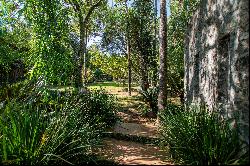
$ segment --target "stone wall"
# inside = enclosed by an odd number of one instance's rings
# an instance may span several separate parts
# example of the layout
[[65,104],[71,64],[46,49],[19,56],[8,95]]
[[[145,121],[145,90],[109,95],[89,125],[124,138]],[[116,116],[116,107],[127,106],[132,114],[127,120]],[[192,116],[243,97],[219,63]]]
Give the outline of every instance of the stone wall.
[[249,4],[248,0],[201,0],[200,6],[191,19],[188,25],[185,47],[185,76],[184,80],[185,96],[185,102],[189,105],[193,103],[198,104],[203,103],[207,104],[210,110],[218,110],[219,104],[224,111],[222,114],[230,117],[237,113],[240,117],[241,133],[242,139],[246,141],[249,145],[249,12],[248,14]]

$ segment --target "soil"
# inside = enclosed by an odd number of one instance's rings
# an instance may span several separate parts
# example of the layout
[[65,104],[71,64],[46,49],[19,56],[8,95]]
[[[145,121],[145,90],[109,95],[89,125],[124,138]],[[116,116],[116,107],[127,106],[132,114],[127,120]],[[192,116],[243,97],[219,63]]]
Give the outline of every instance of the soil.
[[172,161],[167,161],[165,157],[166,156],[165,152],[161,150],[157,147],[156,146],[146,145],[134,142],[128,141],[118,140],[110,138],[106,138],[103,142],[105,146],[102,149],[100,154],[106,158],[106,159],[115,161],[116,163],[124,165],[173,165]]
[[[166,151],[161,150],[157,145],[149,145],[137,142],[131,141],[122,140],[118,140],[114,138],[105,138],[103,141],[103,146],[98,149],[97,152],[98,154],[108,160],[114,161],[116,163],[124,165],[174,165],[174,163],[167,159],[166,155],[167,157]],[[120,117],[121,121],[116,123],[114,127],[109,131],[116,133],[123,134],[129,136],[138,136],[150,138],[158,138],[159,136],[157,129],[156,119],[144,117],[142,117],[138,111],[135,106],[139,102],[135,102],[133,98],[123,98],[119,96],[125,96],[124,92],[119,92],[119,91],[115,93],[111,93],[120,97],[121,106],[124,108],[122,112],[118,112],[117,115]],[[134,97],[139,94],[134,93],[132,97]]]

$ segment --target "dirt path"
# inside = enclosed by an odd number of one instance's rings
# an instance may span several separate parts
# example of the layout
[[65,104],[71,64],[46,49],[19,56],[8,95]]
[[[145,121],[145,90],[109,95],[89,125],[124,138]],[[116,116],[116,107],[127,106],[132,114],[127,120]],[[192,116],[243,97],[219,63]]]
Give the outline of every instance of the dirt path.
[[118,140],[110,138],[108,138],[104,140],[105,147],[102,149],[101,154],[107,159],[112,160],[118,163],[118,164],[127,165],[174,165],[170,162],[165,160],[165,153],[155,146],[145,145],[143,144],[130,141]]
[[[122,138],[110,137],[106,137],[103,142],[104,146],[98,149],[98,153],[106,159],[114,161],[119,164],[126,165],[173,165],[173,162],[166,160],[166,155],[164,151],[160,150],[158,146],[154,145],[144,144],[137,141],[129,140],[123,140]],[[115,126],[109,131],[113,134],[117,134],[128,137],[134,137],[153,138],[157,139],[159,137],[156,124],[154,119],[150,119],[141,117],[136,109],[136,103],[134,103],[134,98],[136,94],[130,98],[120,98],[120,102],[122,107],[124,108],[122,112],[118,112],[118,116],[121,118],[121,122],[117,122]]]

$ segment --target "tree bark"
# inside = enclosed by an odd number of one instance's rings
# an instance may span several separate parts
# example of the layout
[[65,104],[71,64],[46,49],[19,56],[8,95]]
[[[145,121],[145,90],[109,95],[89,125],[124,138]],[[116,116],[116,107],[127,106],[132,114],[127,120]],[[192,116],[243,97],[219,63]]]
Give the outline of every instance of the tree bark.
[[83,16],[81,10],[79,10],[78,13],[79,22],[80,32],[80,42],[78,54],[79,60],[79,65],[77,69],[76,82],[76,84],[75,82],[77,88],[81,87],[82,85],[83,87],[83,82],[82,73],[84,66],[84,53],[86,48],[84,40],[85,38],[85,28]]
[[166,0],[161,0],[160,5],[160,19],[159,38],[160,43],[159,54],[160,61],[159,72],[159,85],[158,104],[158,110],[161,111],[165,109],[166,108],[167,94],[167,84],[166,80],[167,74],[167,56],[166,52],[167,40],[166,42],[167,36],[167,30],[166,32],[167,27],[166,22],[167,22],[166,13]]
[[87,43],[87,39],[88,35],[87,32],[87,28],[84,30],[86,31],[85,36],[85,42],[84,57],[84,69],[83,67],[84,73],[84,81],[83,82],[85,86],[87,82],[87,67],[86,69],[87,64],[86,57],[87,59],[86,55],[87,57],[87,48],[86,50]]
[[126,0],[125,5],[126,3],[126,7],[127,21],[127,56],[128,60],[127,58],[128,64],[128,95],[131,96],[131,65],[130,50],[130,45],[129,30],[129,15],[128,11],[127,0]]
[[130,50],[130,43],[128,39],[127,49],[128,61],[128,95],[131,96],[131,79],[132,81],[131,76],[131,72],[132,74],[131,69],[131,65]]
[[[154,35],[155,37],[153,45],[154,56],[155,58],[157,57],[157,53],[155,52],[157,52],[156,48],[157,50],[157,45],[156,41],[157,37],[157,0],[155,0],[154,7]],[[156,87],[157,83],[157,59],[155,59],[153,63],[153,71],[152,82],[152,86],[155,87]]]

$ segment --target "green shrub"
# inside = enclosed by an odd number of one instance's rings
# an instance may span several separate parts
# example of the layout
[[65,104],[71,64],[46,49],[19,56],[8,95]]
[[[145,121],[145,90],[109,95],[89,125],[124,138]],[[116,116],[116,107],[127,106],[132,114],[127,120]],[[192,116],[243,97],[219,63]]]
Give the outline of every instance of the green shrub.
[[151,87],[153,88],[148,88],[147,91],[142,91],[142,90],[138,92],[142,95],[142,99],[147,105],[153,113],[157,114],[158,110],[158,95],[159,89],[156,87]]
[[79,108],[80,111],[81,109],[81,115],[85,120],[85,122],[88,122],[91,126],[95,126],[98,128],[104,128],[112,126],[116,122],[117,118],[115,114],[116,114],[117,107],[116,105],[114,96],[108,94],[103,90],[95,90],[88,93],[81,93],[77,92],[71,96],[70,100],[68,100],[71,106]]
[[115,123],[117,119],[115,115],[117,108],[114,96],[109,94],[103,90],[97,90],[81,92],[79,90],[67,91],[62,91],[54,90],[44,87],[38,87],[35,85],[27,82],[24,84],[20,84],[26,86],[19,86],[18,90],[15,90],[15,95],[7,99],[10,100],[13,98],[19,102],[25,103],[29,103],[33,107],[37,107],[40,109],[45,109],[48,111],[54,111],[59,110],[66,104],[72,108],[69,109],[77,109],[82,111],[80,115],[84,120],[84,121],[90,125],[98,127],[99,129],[111,126]]
[[71,107],[66,105],[59,111],[49,112],[46,110],[41,110],[37,107],[33,107],[30,105],[22,103],[20,104],[14,101],[7,104],[0,118],[0,162],[3,164],[23,164],[27,165],[44,164],[67,164],[72,163],[77,164],[82,163],[86,163],[91,160],[88,156],[89,151],[93,146],[98,144],[99,138],[99,132],[95,130],[83,121],[80,111]]
[[230,120],[224,120],[215,112],[208,112],[204,107],[198,108],[193,108],[189,110],[184,111],[183,107],[178,107],[172,105],[165,111],[160,115],[161,119],[161,132],[164,139],[163,144],[168,145],[169,147],[169,152],[177,163],[188,164],[211,165],[216,164],[233,164],[249,162],[249,150],[245,153],[242,154],[242,149],[243,145],[238,136],[237,127],[230,127]]
[[31,89],[32,88],[30,83],[26,80],[22,81],[16,83],[3,85],[4,86],[0,86],[0,102],[8,99],[17,98],[23,98],[27,97],[27,93],[28,89]]
[[44,164],[66,164],[72,163],[76,164],[83,163],[95,163],[96,161],[90,153],[91,148],[99,144],[102,132],[105,128],[113,125],[116,120],[115,112],[117,108],[115,102],[115,98],[102,90],[89,92],[89,91],[81,92],[77,90],[71,91],[62,91],[54,90],[29,82],[24,82],[20,84],[8,87],[13,94],[7,96],[0,106],[0,164],[23,164],[27,165]]

